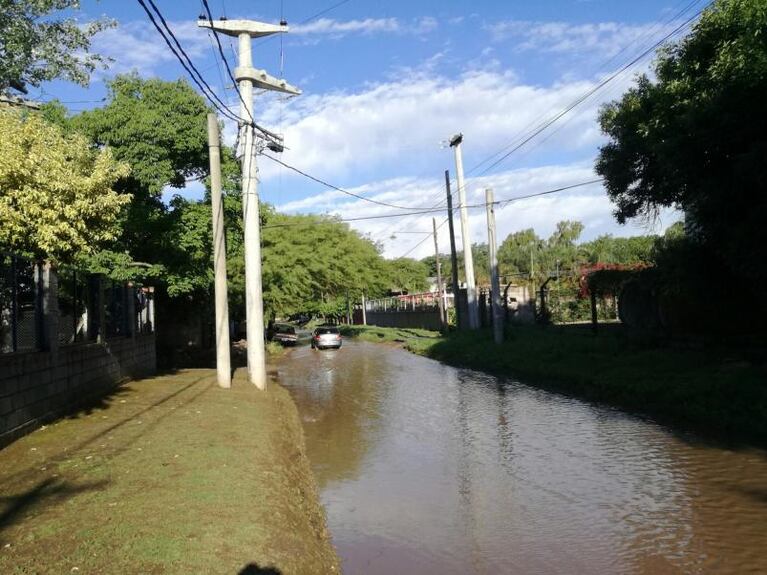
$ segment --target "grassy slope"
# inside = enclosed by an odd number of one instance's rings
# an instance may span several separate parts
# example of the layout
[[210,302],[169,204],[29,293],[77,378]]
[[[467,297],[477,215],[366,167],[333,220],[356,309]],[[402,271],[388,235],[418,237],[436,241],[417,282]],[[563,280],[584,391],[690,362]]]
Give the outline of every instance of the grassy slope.
[[283,573],[337,573],[338,561],[331,546],[309,465],[303,452],[303,435],[295,407],[286,391],[273,383],[267,393],[259,393],[238,375],[231,390],[219,390],[211,370],[187,370],[176,375],[129,383],[98,407],[43,428],[0,451],[0,573],[238,573],[250,565]]
[[444,338],[433,332],[422,332],[414,337],[416,331],[372,327],[355,329],[363,339],[370,341],[402,341],[408,350],[451,364],[522,378],[531,383],[654,416],[677,421],[719,433],[733,434],[767,445],[767,370],[765,366],[748,362],[730,352],[668,349],[641,345],[611,332],[594,337],[586,331],[535,327],[514,327],[508,339],[500,346],[495,346],[488,331],[468,334],[456,333]]

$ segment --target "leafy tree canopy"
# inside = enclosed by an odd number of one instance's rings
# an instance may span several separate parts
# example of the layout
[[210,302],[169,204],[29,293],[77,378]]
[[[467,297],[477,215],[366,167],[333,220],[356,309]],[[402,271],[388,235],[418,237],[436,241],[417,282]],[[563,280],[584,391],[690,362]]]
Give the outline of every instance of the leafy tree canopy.
[[115,193],[112,187],[117,179],[128,175],[130,167],[115,160],[111,149],[93,150],[85,138],[78,135],[64,135],[58,127],[47,123],[38,115],[25,116],[9,110],[0,110],[0,176],[0,243],[8,249],[66,262],[79,253],[90,253],[97,246],[115,238],[120,230],[117,226],[120,211],[131,199],[129,195]]
[[79,8],[79,0],[0,0],[0,93],[10,88],[25,93],[27,85],[38,86],[43,82],[61,78],[86,86],[91,72],[107,63],[103,57],[88,53],[92,36],[105,28],[114,26],[114,22],[106,19],[95,20],[82,27],[74,18],[58,18],[50,14],[62,10]]
[[146,189],[152,197],[159,195],[166,186],[181,188],[187,179],[203,177],[207,172],[208,161],[206,116],[208,109],[203,98],[184,80],[168,82],[155,78],[143,79],[131,74],[118,76],[109,83],[109,95],[107,106],[82,113],[72,118],[72,128],[88,136],[96,145],[108,145],[113,148],[116,158],[131,164],[131,181],[124,184],[130,188],[137,186]]
[[430,276],[430,268],[426,263],[410,258],[399,258],[392,260],[385,261],[384,281],[388,281],[387,288],[392,290],[410,293],[416,293],[424,291],[428,286],[427,278]]
[[605,107],[600,114],[601,127],[611,140],[601,150],[595,169],[605,178],[608,194],[616,205],[616,216],[620,223],[636,217],[651,217],[662,207],[677,206],[685,212],[688,230],[740,276],[764,280],[766,273],[760,263],[767,255],[767,228],[763,223],[767,215],[767,139],[764,128],[767,123],[767,108],[763,103],[767,89],[767,8],[762,0],[719,0],[706,10],[689,36],[661,51],[655,67],[655,80],[644,76],[619,100]]
[[284,316],[299,312],[306,312],[324,314],[340,313],[345,309],[347,293],[357,300],[363,292],[369,297],[384,295],[390,287],[387,266],[373,242],[365,238],[345,224],[328,217],[303,215],[290,216],[276,213],[270,209],[265,209],[266,223],[262,232],[263,281],[266,316]]

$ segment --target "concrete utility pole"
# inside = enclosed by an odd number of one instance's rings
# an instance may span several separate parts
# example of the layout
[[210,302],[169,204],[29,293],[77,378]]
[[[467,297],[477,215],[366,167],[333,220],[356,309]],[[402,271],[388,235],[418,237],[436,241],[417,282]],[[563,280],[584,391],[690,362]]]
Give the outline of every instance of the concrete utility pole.
[[443,298],[443,286],[439,253],[438,242],[436,219],[432,217],[433,229],[433,235],[435,250],[435,258],[437,277],[437,284],[438,292],[440,320],[441,324],[441,330],[445,333],[447,330],[447,316]]
[[265,348],[262,285],[260,231],[256,156],[263,149],[264,143],[262,139],[256,140],[256,129],[253,112],[253,87],[296,95],[301,94],[300,90],[252,66],[251,39],[289,31],[286,25],[275,25],[247,20],[198,20],[198,26],[212,29],[223,34],[239,37],[239,66],[233,71],[239,85],[239,92],[242,99],[240,117],[242,121],[240,139],[243,143],[242,169],[246,301],[248,379],[261,390],[266,390]]
[[460,306],[460,289],[458,279],[458,272],[457,257],[455,241],[453,217],[452,196],[450,186],[449,170],[445,170],[445,174],[447,201],[447,206],[450,242],[452,271],[451,270],[454,299],[454,305],[456,312],[456,321],[459,329],[465,329],[465,319],[462,314]]
[[214,256],[214,274],[216,349],[217,384],[223,388],[231,388],[231,370],[228,305],[226,263],[226,255],[224,221],[221,181],[220,140],[218,120],[217,115],[211,112],[207,115],[208,131],[208,138],[211,184],[212,224]]
[[450,147],[454,147],[458,190],[459,194],[462,240],[463,244],[465,274],[467,291],[468,324],[470,329],[478,329],[480,325],[476,288],[473,265],[473,259],[468,217],[468,210],[466,206],[466,194],[464,180],[461,145],[463,140],[463,134],[457,134],[450,139]]
[[362,294],[362,325],[367,325],[366,314],[366,301],[364,291]]
[[491,281],[492,320],[494,340],[497,345],[503,343],[503,311],[501,306],[499,274],[498,272],[497,249],[496,224],[494,206],[494,194],[492,189],[486,189],[486,202],[488,237],[489,264]]

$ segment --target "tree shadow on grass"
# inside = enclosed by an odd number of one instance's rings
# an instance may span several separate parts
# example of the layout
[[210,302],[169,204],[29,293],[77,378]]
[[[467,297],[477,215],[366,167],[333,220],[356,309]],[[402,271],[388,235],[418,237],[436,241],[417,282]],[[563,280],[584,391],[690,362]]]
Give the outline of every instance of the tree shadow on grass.
[[[136,412],[132,412],[122,419],[75,444],[70,446],[62,452],[56,455],[52,455],[48,460],[48,465],[54,465],[86,448],[101,438],[138,419],[145,414],[157,408],[203,381],[207,376],[203,375],[186,384]],[[131,440],[111,452],[110,456],[114,456],[127,450],[140,437],[156,427],[173,412],[168,411],[158,417],[151,423],[143,427],[142,432]],[[31,473],[36,473],[34,466],[9,475],[0,475],[0,487],[15,481],[22,480]],[[201,395],[207,391],[211,385],[207,385],[201,390],[185,400],[182,405],[193,402]],[[121,393],[130,393],[129,389],[123,389]],[[110,402],[104,409],[111,407]]]
[[18,494],[0,496],[0,543],[2,543],[2,534],[4,530],[14,524],[18,518],[33,508],[43,505],[54,505],[62,502],[83,492],[103,489],[109,482],[105,480],[79,485],[73,485],[67,482],[53,478],[47,478],[28,490]]
[[280,570],[273,567],[261,567],[256,563],[250,563],[238,572],[238,575],[281,575],[282,573]]

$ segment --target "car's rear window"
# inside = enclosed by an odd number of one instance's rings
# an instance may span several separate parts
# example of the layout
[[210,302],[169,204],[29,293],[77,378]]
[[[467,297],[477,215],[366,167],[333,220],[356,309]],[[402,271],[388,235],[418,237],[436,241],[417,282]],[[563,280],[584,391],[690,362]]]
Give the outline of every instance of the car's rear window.
[[317,335],[332,334],[338,334],[339,330],[336,328],[331,327],[329,328],[317,328],[316,333]]
[[295,328],[291,326],[277,326],[276,328],[276,332],[279,333],[295,334]]

